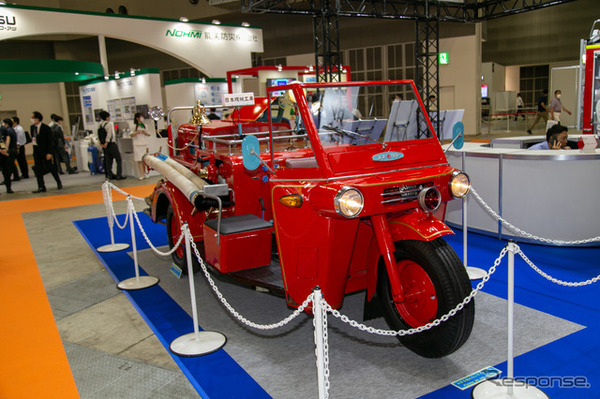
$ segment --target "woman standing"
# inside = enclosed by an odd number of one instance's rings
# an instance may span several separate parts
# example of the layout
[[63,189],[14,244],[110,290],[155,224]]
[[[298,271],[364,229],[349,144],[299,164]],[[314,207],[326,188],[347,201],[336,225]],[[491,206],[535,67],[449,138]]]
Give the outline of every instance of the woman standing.
[[145,168],[141,158],[145,155],[148,148],[148,138],[150,135],[146,130],[144,123],[143,124],[144,119],[142,113],[136,113],[134,116],[134,123],[135,127],[134,131],[131,135],[133,142],[133,147],[134,159],[138,162],[138,166],[140,173],[139,181],[148,177],[145,173]]

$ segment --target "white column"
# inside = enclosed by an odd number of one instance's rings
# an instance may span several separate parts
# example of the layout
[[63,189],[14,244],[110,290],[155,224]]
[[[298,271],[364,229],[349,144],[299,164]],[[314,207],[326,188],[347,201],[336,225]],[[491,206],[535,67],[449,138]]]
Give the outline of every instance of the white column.
[[100,58],[101,65],[103,66],[103,70],[104,76],[108,76],[109,74],[108,64],[107,57],[105,39],[104,35],[98,35],[99,48]]

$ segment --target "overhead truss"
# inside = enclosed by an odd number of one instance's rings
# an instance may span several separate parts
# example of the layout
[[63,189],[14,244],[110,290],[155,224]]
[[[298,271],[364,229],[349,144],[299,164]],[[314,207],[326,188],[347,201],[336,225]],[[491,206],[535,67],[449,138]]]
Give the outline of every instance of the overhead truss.
[[313,16],[313,26],[315,50],[315,61],[317,82],[341,82],[341,54],[339,46],[339,19],[335,9],[332,4],[336,0],[320,0],[321,7],[319,13]]
[[[335,0],[335,5],[323,7],[322,2],[330,3],[334,0],[242,0],[242,11],[253,13],[269,13],[315,15],[322,15],[323,9],[333,9],[339,17],[358,17],[392,19],[425,20],[434,18],[441,22],[479,22],[574,1],[574,0],[461,0],[450,1],[416,0]],[[436,7],[431,7],[434,3]]]

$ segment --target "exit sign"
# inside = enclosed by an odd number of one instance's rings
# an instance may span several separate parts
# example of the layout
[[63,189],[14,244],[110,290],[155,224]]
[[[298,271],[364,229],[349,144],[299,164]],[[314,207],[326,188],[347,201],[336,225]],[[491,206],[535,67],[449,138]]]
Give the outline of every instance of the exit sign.
[[443,52],[445,53],[439,53],[439,64],[444,65],[449,63],[449,59],[448,52]]

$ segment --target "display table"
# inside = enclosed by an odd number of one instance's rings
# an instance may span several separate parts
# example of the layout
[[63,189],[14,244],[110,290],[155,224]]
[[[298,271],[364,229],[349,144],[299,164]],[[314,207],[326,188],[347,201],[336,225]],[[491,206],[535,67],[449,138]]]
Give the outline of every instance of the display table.
[[[139,169],[136,162],[133,157],[133,146],[131,138],[120,137],[122,138],[117,138],[117,142],[122,160],[123,175],[127,176],[140,177]],[[73,147],[77,160],[77,166],[80,171],[89,171],[88,162],[89,162],[88,151],[90,140],[89,136],[83,139],[75,141]],[[153,136],[148,137],[149,144],[148,148],[150,153],[155,153],[160,152],[168,156],[168,147],[166,138],[160,138]],[[151,171],[148,175],[153,176],[159,175],[156,171]],[[116,172],[116,161],[113,164],[113,172]],[[102,154],[102,150],[99,146],[99,154]],[[98,142],[96,138],[94,142]]]
[[[598,195],[600,184],[600,149],[588,155],[580,150],[522,150],[521,137],[494,140],[494,147],[480,143],[466,143],[461,150],[451,149],[445,154],[452,167],[464,170],[469,176],[474,189],[491,208],[509,222],[529,233],[550,239],[567,241],[592,238],[600,235],[600,222],[593,206]],[[512,237],[518,241],[535,242],[508,229],[494,219],[470,196],[468,202],[468,230],[507,239]],[[462,206],[460,199],[448,203],[446,220],[449,225],[461,228]],[[546,137],[524,136],[523,141],[541,142]],[[569,140],[577,140],[580,136],[570,135]],[[502,140],[506,140],[506,149],[502,145]],[[463,151],[465,155],[463,166]]]

